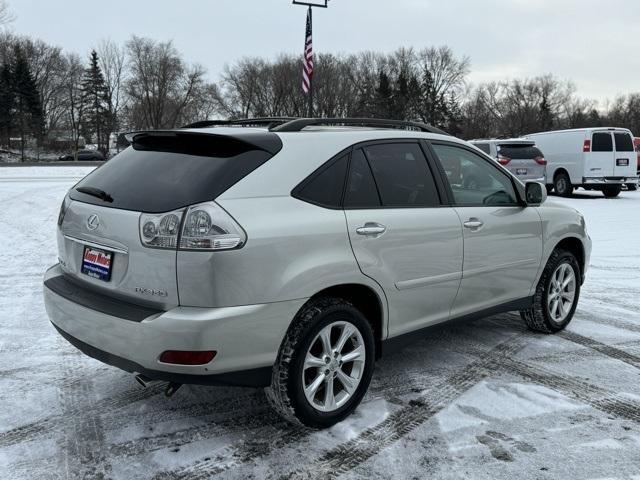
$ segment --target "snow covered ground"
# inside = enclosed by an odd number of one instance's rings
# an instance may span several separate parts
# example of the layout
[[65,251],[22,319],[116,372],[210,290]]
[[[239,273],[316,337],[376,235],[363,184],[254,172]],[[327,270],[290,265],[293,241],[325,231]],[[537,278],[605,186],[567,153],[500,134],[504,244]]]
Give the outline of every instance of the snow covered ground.
[[158,387],[143,390],[130,375],[81,355],[51,328],[42,303],[41,281],[44,270],[56,261],[54,231],[59,205],[66,190],[89,169],[76,167],[0,168],[0,471],[3,478],[19,479],[72,478],[168,479],[179,478],[341,478],[548,479],[640,479],[640,192],[623,192],[620,198],[608,200],[596,193],[582,193],[571,199],[549,199],[568,203],[584,212],[594,244],[591,266],[576,317],[566,332],[555,337],[527,333],[517,314],[506,314],[468,324],[444,326],[402,352],[379,361],[368,396],[355,415],[328,431],[311,432],[285,424],[270,410],[261,390],[184,386],[172,399],[166,399]]

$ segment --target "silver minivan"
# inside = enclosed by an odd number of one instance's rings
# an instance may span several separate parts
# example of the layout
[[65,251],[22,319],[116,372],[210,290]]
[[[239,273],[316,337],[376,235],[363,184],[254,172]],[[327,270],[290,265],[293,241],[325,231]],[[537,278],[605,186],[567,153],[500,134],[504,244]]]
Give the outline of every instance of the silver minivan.
[[501,139],[497,140],[473,140],[469,142],[478,148],[502,165],[520,180],[524,182],[531,181],[541,182],[546,185],[547,175],[546,177],[547,162],[543,154],[533,140],[513,139]]
[[[540,182],[523,183],[471,145],[424,124],[364,119],[302,119],[265,122],[270,128],[244,128],[234,123],[218,128],[220,122],[167,131],[138,132],[130,135],[131,146],[89,174],[69,191],[62,203],[57,224],[58,262],[44,274],[44,297],[47,314],[59,333],[84,353],[135,375],[140,384],[163,381],[170,396],[183,384],[226,385],[266,387],[268,400],[287,419],[320,429],[336,423],[354,411],[367,391],[376,360],[413,339],[423,338],[430,326],[450,320],[476,318],[506,311],[519,311],[528,327],[548,334],[564,329],[574,315],[592,247],[583,218],[575,209],[545,204],[546,190]],[[473,175],[477,181],[472,187],[467,180]]]

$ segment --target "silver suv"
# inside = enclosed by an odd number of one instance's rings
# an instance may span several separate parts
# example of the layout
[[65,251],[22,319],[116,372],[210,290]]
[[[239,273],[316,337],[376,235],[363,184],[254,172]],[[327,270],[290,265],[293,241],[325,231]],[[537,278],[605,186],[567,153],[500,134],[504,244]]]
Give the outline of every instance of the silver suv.
[[[546,184],[547,180],[546,169],[547,171],[547,162],[543,154],[533,140],[519,139],[501,139],[499,140],[471,140],[470,143],[478,148],[501,164],[522,182],[534,181]],[[468,181],[472,182],[476,181],[472,176]]]
[[[529,328],[552,334],[566,327],[575,312],[591,249],[583,217],[573,209],[545,203],[546,189],[539,183],[522,184],[505,169],[466,143],[423,124],[377,120],[300,119],[267,121],[269,128],[199,125],[194,128],[130,134],[131,147],[88,175],[70,190],[61,207],[58,222],[59,263],[47,270],[43,286],[47,313],[58,332],[86,354],[136,375],[139,382],[164,381],[169,395],[183,383],[266,387],[269,400],[284,417],[318,429],[345,419],[357,406],[368,388],[376,359],[411,339],[424,337],[426,327],[453,319],[480,317],[518,309]],[[463,180],[471,168],[480,181],[471,189]]]

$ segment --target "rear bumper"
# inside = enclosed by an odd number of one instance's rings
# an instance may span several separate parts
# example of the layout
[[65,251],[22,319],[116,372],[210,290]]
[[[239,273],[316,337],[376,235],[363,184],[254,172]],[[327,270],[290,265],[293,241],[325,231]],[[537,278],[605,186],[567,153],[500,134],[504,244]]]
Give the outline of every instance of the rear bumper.
[[638,176],[634,177],[583,177],[582,181],[584,185],[607,185],[611,184],[615,185],[634,184],[638,185]]
[[[290,322],[306,299],[266,304],[219,308],[178,307],[164,312],[156,312],[143,319],[134,319],[125,313],[114,314],[117,310],[94,307],[86,301],[78,302],[75,298],[53,290],[44,285],[45,308],[52,323],[67,340],[89,356],[129,372],[139,372],[150,378],[185,383],[227,385],[266,386],[270,380],[270,371]],[[214,350],[218,352],[213,361],[205,365],[191,366],[166,364],[159,361],[159,357],[165,350],[182,350],[191,351]],[[44,281],[64,275],[57,264],[46,272]],[[119,307],[127,309],[128,303]]]

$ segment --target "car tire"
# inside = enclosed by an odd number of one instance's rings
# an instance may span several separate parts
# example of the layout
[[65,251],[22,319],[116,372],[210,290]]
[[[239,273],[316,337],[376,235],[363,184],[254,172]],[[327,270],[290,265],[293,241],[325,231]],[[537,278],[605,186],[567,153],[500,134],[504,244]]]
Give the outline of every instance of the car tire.
[[559,172],[554,178],[554,182],[553,187],[556,193],[560,196],[564,197],[568,197],[572,195],[574,188],[572,184],[569,176],[563,172]]
[[615,198],[621,193],[622,187],[621,185],[610,185],[603,187],[602,191],[605,197],[608,198]]
[[638,185],[634,184],[627,184],[627,189],[630,191],[636,191],[638,189]]
[[[531,330],[544,333],[555,333],[564,329],[572,321],[579,299],[582,280],[580,267],[574,254],[566,250],[556,249],[549,258],[535,291],[532,308],[520,311],[522,319]],[[560,283],[569,282],[566,286],[558,286],[560,278]],[[567,301],[572,296],[571,304]]]
[[[375,341],[371,326],[363,314],[350,303],[340,298],[322,298],[308,302],[296,316],[289,329],[281,346],[273,369],[271,386],[265,389],[269,402],[280,415],[290,422],[317,429],[329,427],[343,420],[355,410],[366,393],[373,373],[375,357]],[[365,357],[342,363],[342,356],[362,351]],[[322,336],[328,332],[332,355],[329,360]],[[343,334],[347,336],[340,351],[336,357],[334,347],[338,347]],[[354,380],[351,393],[341,379]],[[328,402],[328,391],[334,394],[334,402]],[[349,330],[343,329],[347,327],[354,329],[349,336]],[[318,365],[316,360],[321,360],[324,364]],[[315,392],[311,387],[316,384]]]

